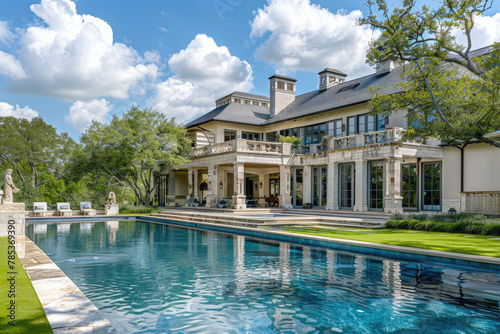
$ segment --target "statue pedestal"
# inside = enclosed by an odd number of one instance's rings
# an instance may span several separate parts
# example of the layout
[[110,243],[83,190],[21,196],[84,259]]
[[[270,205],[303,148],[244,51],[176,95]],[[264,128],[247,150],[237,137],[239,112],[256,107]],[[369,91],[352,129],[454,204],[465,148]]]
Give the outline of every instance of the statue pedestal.
[[10,243],[14,245],[19,258],[24,258],[25,254],[25,203],[13,203],[11,204],[4,204],[0,205],[0,237],[10,237]]
[[108,204],[106,205],[105,206],[105,215],[110,216],[119,215],[119,205],[117,204]]

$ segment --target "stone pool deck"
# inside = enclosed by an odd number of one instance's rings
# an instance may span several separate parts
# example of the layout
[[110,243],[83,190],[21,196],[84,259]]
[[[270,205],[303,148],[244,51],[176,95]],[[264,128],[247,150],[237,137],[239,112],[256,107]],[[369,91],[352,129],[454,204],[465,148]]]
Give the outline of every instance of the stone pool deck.
[[108,321],[82,292],[46,254],[32,241],[26,238],[26,249],[25,258],[21,258],[20,260],[28,275],[39,298],[51,326],[55,334],[76,333],[117,333]]

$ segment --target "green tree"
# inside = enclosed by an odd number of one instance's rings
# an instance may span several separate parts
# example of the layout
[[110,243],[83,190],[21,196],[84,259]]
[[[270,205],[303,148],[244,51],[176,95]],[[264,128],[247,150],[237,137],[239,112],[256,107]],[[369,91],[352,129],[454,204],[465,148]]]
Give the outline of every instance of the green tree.
[[142,110],[134,106],[126,113],[122,117],[114,116],[109,124],[93,122],[88,130],[82,135],[81,142],[85,145],[74,162],[73,171],[84,171],[93,175],[95,180],[97,176],[103,176],[108,180],[116,180],[125,184],[132,189],[138,202],[150,203],[157,187],[159,180],[156,176],[160,171],[160,162],[165,165],[176,167],[188,162],[187,158],[190,152],[191,142],[187,136],[185,127],[176,124],[174,119],[168,119],[167,116],[155,110],[147,109]]
[[0,117],[0,160],[3,166],[13,169],[18,178],[22,184],[22,193],[20,194],[26,201],[30,201],[34,200],[38,193],[39,188],[50,182],[61,179],[65,176],[64,171],[64,166],[68,160],[73,150],[77,147],[77,143],[72,139],[66,133],[58,134],[55,128],[49,125],[41,118],[33,118],[32,120],[20,119],[13,117]]
[[[405,61],[402,81],[398,86],[400,93],[386,96],[378,87],[374,87],[375,96],[370,103],[371,112],[387,115],[397,110],[407,110],[409,128],[406,134],[407,139],[424,139],[432,136],[461,149],[473,141],[481,141],[500,148],[500,143],[484,137],[486,134],[500,129],[500,103],[499,99],[500,85],[500,44],[495,44],[484,52],[471,51],[473,42],[471,33],[474,28],[476,19],[491,7],[492,0],[440,0],[437,7],[417,6],[417,0],[404,0],[399,8],[390,10],[386,0],[367,1],[371,14],[365,19],[361,19],[359,23],[369,25],[381,31],[381,36],[372,42],[367,55],[368,63],[373,65],[387,61]],[[465,34],[467,41],[466,45],[459,44],[454,36],[457,32]]]

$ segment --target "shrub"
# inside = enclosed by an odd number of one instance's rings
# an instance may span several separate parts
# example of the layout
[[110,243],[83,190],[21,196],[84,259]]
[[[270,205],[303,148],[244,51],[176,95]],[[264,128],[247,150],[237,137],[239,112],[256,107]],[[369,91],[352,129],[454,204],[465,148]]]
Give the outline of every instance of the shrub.
[[286,136],[280,135],[279,140],[279,142],[290,143],[296,146],[301,145],[301,140],[298,138],[294,136],[290,137],[291,136]]
[[[453,222],[422,220],[413,219],[401,220],[396,220],[392,219],[386,223],[385,227],[389,229],[404,229],[420,231],[442,232],[449,233],[457,233],[483,235],[500,236],[500,220],[488,219],[482,215],[470,216],[466,215],[455,219],[458,221]],[[449,220],[451,216],[438,216],[441,217],[445,217]],[[469,221],[473,219],[476,221]]]
[[164,209],[163,208],[150,206],[138,206],[122,205],[120,208],[120,214],[144,214],[157,213]]

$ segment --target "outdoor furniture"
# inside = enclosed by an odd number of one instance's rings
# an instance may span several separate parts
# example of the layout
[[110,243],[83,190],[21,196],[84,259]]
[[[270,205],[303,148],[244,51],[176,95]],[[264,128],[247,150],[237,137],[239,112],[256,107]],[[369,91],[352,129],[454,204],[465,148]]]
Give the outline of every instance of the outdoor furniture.
[[256,200],[254,199],[251,199],[247,200],[246,204],[247,208],[256,208],[257,206]]
[[72,216],[72,211],[70,207],[70,203],[57,203],[57,207],[56,214],[58,216]]
[[42,217],[47,215],[47,203],[45,202],[35,202],[33,205],[33,213],[35,217],[38,216],[42,216]]
[[220,208],[227,208],[227,202],[225,200],[222,200],[218,203],[217,207]]
[[91,202],[81,202],[80,205],[80,207],[82,215],[87,216],[96,216],[96,210],[92,209],[92,205]]

